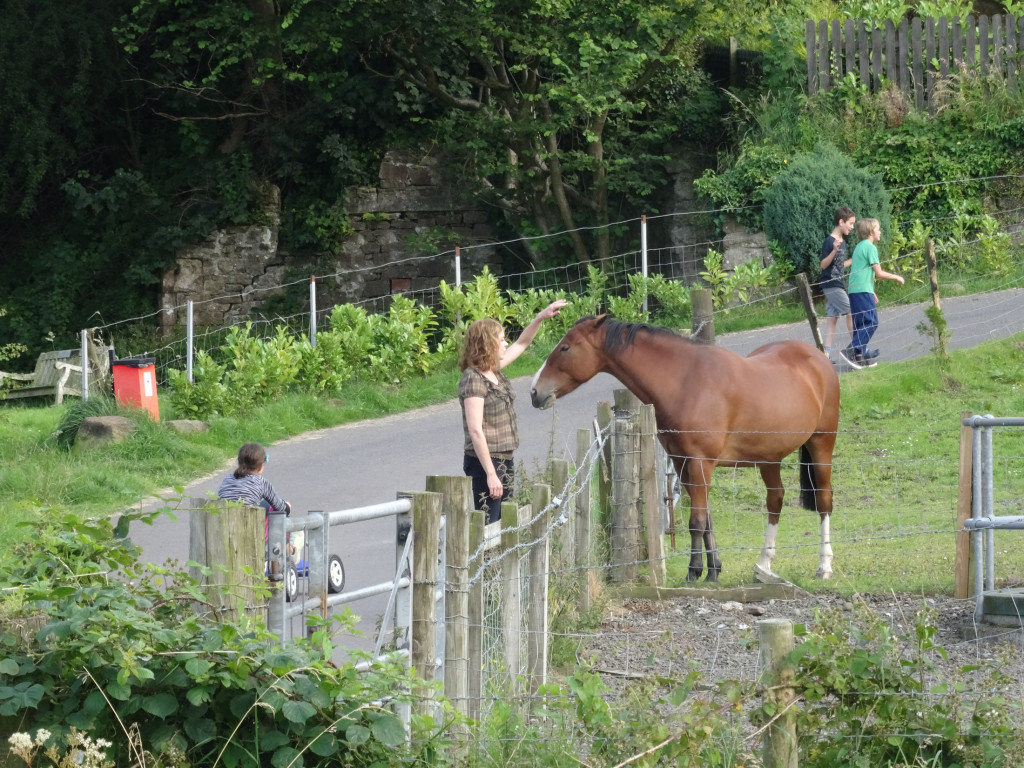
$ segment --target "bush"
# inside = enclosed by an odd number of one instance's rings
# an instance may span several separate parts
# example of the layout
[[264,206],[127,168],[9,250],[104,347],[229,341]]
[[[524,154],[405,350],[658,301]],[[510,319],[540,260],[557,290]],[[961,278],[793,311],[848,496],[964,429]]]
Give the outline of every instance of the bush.
[[[881,178],[855,166],[851,160],[829,145],[821,144],[811,153],[798,156],[774,181],[765,196],[764,215],[765,231],[768,238],[781,244],[794,272],[806,272],[811,279],[817,279],[820,269],[818,256],[824,238],[832,228],[835,208],[844,205],[853,209],[858,218],[872,217],[880,220],[884,241],[879,245],[880,257],[887,253],[884,242],[892,236],[890,199]],[[850,242],[850,255],[854,243]]]
[[[44,741],[54,748],[77,739],[73,730],[110,743],[105,756],[117,765],[350,767],[443,764],[430,758],[448,745],[445,727],[455,719],[446,701],[438,697],[440,729],[429,717],[414,717],[408,735],[400,718],[384,702],[411,706],[424,684],[399,661],[380,661],[358,675],[353,663],[331,664],[332,645],[325,626],[311,626],[314,635],[284,647],[253,617],[221,622],[197,615],[194,605],[204,590],[184,572],[138,563],[138,550],[125,536],[132,521],[152,523],[162,512],[121,514],[115,529],[109,516],[90,519],[54,510],[40,510],[39,519],[11,551],[0,553],[0,648],[0,721],[35,735],[32,753]],[[350,612],[341,617],[350,628],[353,622]]]

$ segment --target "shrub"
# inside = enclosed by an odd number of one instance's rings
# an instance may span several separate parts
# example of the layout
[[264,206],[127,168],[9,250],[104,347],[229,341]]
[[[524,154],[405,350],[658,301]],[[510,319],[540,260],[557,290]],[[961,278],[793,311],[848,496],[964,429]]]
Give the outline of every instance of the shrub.
[[[384,766],[438,764],[428,758],[446,745],[445,729],[426,717],[413,717],[408,736],[400,718],[380,702],[408,705],[416,701],[411,691],[425,686],[399,662],[377,662],[359,675],[351,661],[336,666],[330,662],[331,642],[324,627],[316,627],[313,636],[283,647],[252,616],[219,623],[197,615],[193,604],[203,591],[186,573],[137,563],[138,550],[125,536],[132,521],[152,522],[161,512],[121,514],[116,530],[110,517],[91,519],[46,509],[20,543],[0,556],[0,584],[6,596],[0,604],[0,718],[54,747],[74,741],[76,731],[110,743],[106,757],[118,765],[271,766]],[[439,697],[441,722],[454,719],[447,702]],[[107,578],[107,571],[118,571],[120,578]],[[21,745],[34,753],[36,743]]]
[[765,194],[764,215],[765,232],[769,239],[778,241],[785,249],[785,254],[795,272],[805,272],[815,280],[820,273],[818,256],[823,239],[832,228],[834,211],[843,204],[854,210],[858,218],[872,217],[880,220],[883,236],[879,247],[881,259],[887,254],[886,241],[892,235],[890,199],[881,178],[855,166],[851,160],[829,145],[820,144],[813,152],[796,157],[774,181]]

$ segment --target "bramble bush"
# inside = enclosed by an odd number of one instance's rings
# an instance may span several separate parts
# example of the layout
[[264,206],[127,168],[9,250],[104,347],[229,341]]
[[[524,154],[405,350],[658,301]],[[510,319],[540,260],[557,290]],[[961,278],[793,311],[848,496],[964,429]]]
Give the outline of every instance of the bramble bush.
[[[205,597],[187,573],[137,563],[138,549],[125,538],[130,522],[151,522],[163,512],[121,514],[115,528],[108,516],[94,519],[42,509],[29,534],[0,560],[0,618],[0,723],[37,735],[45,728],[50,746],[74,741],[74,730],[111,743],[106,755],[120,765],[204,765],[245,766],[261,764],[308,766],[405,766],[436,753],[446,741],[445,730],[426,717],[413,718],[410,742],[400,717],[378,701],[412,702],[410,691],[431,685],[415,679],[402,661],[376,663],[367,671],[358,674],[350,661],[336,667],[331,661],[332,644],[327,626],[316,627],[312,637],[282,647],[257,618],[218,622],[198,615],[193,607]],[[333,618],[350,630],[354,620],[349,611]],[[445,722],[455,721],[444,699],[439,713]]]

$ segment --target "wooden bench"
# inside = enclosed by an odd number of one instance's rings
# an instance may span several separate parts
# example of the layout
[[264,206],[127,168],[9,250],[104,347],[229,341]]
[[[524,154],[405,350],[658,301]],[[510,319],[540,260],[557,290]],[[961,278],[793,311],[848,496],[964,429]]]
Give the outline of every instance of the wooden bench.
[[[30,374],[19,374],[0,371],[0,399],[13,399],[54,396],[56,405],[60,405],[65,395],[81,396],[82,365],[80,349],[43,352],[37,360],[34,372]],[[95,364],[90,367],[90,388],[101,386],[108,376],[109,366],[104,350],[103,355],[98,356],[107,366],[97,372]],[[6,379],[17,383],[7,390],[4,384]]]

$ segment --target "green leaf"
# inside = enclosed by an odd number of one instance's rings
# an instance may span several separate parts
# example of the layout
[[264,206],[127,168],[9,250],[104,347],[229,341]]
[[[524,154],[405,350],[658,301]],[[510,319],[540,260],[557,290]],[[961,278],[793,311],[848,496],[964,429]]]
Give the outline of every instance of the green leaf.
[[340,748],[334,734],[325,730],[311,742],[309,746],[310,751],[319,756],[324,757],[329,757],[336,754]]
[[115,680],[109,683],[106,688],[107,694],[113,699],[121,701],[126,701],[130,698],[132,691],[131,685],[123,684]]
[[288,700],[282,708],[282,713],[290,722],[299,723],[304,723],[316,714],[316,709],[307,702]]
[[186,662],[185,667],[186,671],[194,678],[202,677],[207,674],[213,665],[207,660],[194,657]]
[[271,752],[288,743],[289,739],[287,735],[279,730],[276,729],[264,732],[259,742],[260,749],[265,752]]
[[290,746],[284,746],[275,751],[271,760],[272,765],[276,768],[301,768],[304,764],[302,758],[302,753]]
[[362,725],[350,725],[346,730],[346,741],[353,745],[362,745],[369,741],[371,734],[369,729]]
[[142,703],[143,710],[152,715],[163,718],[177,711],[178,707],[178,702],[176,698],[169,693],[160,693],[145,698]]
[[405,743],[406,737],[405,729],[401,720],[396,715],[384,715],[371,724],[371,729],[374,737],[383,744],[387,746],[395,747]]
[[211,692],[206,686],[196,686],[188,690],[186,694],[186,698],[192,706],[199,706],[212,700]]
[[194,743],[199,744],[205,742],[211,741],[216,738],[217,732],[217,721],[207,717],[193,717],[184,721],[184,731]]
[[0,659],[0,674],[4,674],[12,676],[18,675],[20,667],[18,663],[12,659]]

